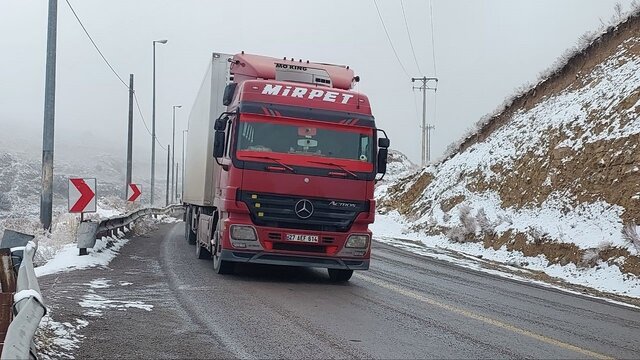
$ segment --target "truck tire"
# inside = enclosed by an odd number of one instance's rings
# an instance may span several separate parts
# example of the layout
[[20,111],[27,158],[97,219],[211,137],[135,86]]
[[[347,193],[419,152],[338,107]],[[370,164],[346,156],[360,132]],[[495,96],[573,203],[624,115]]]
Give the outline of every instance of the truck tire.
[[194,245],[196,242],[196,238],[197,234],[191,230],[191,225],[193,208],[189,206],[185,217],[186,221],[185,222],[185,238],[187,242],[191,245]]
[[222,260],[219,251],[219,231],[218,233],[219,227],[219,221],[218,225],[214,234],[214,245],[212,249],[213,253],[212,255],[213,259],[213,267],[215,272],[222,275],[229,274],[233,274],[235,266],[236,265],[232,262]]
[[330,280],[335,283],[347,282],[351,278],[353,274],[353,270],[335,269],[328,269],[328,272]]

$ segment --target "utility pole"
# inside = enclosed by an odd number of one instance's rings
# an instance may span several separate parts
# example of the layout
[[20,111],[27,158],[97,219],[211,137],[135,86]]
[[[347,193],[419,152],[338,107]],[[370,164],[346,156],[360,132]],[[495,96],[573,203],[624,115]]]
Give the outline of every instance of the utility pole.
[[126,201],[129,187],[132,181],[132,154],[133,132],[133,112],[134,90],[134,74],[130,74],[129,91],[129,101],[128,124],[128,134],[127,157],[127,162],[124,198]]
[[431,125],[427,125],[426,136],[426,149],[427,151],[426,156],[427,162],[428,164],[431,160],[431,130],[435,129],[435,126]]
[[170,205],[169,204],[169,193],[170,195],[169,184],[170,168],[172,167],[170,161],[171,149],[171,145],[168,145],[167,158],[167,166],[166,185],[166,206]]
[[[423,93],[423,110],[421,138],[422,149],[421,150],[421,165],[424,167],[430,160],[430,130],[434,128],[432,125],[427,125],[426,116],[426,90],[437,90],[437,85],[438,79],[434,77],[428,77],[424,76],[419,78],[411,78],[412,83],[418,81],[422,82],[420,86],[416,87],[414,85],[413,89],[420,89]],[[435,81],[436,87],[431,88],[427,85],[431,81]]]
[[40,215],[40,220],[44,229],[50,230],[52,219],[53,183],[54,132],[55,118],[55,90],[56,68],[56,50],[57,28],[57,0],[49,0],[48,18],[46,68],[43,137],[42,172]]

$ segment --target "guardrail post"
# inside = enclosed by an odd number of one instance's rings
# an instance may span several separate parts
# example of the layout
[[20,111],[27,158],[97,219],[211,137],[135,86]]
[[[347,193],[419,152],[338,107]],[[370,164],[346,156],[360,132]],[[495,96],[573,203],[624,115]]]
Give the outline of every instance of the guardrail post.
[[94,248],[96,240],[96,235],[98,228],[99,223],[87,221],[80,223],[77,233],[77,246],[79,249],[79,254],[80,256],[89,254],[87,248]]
[[16,277],[11,258],[11,253],[10,249],[0,249],[0,284],[2,291],[0,294],[0,351],[2,350],[9,325],[10,325],[12,318],[13,296],[16,289]]

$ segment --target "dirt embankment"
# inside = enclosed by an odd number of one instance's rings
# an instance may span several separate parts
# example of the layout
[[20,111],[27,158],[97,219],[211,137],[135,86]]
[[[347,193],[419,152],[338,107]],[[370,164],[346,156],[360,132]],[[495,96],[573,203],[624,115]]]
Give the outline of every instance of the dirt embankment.
[[380,204],[382,209],[396,209],[402,214],[411,218],[415,219],[423,214],[424,210],[418,209],[416,206],[417,201],[422,195],[427,187],[433,179],[433,174],[423,171],[422,173],[411,175],[398,181],[388,189],[386,196],[382,200]]
[[[482,242],[486,248],[520,251],[527,256],[544,255],[553,265],[573,263],[579,266],[596,266],[599,261],[620,267],[624,272],[640,276],[640,258],[620,239],[627,239],[615,228],[640,225],[640,135],[637,130],[640,105],[640,81],[636,75],[640,70],[640,15],[635,15],[603,35],[546,80],[516,99],[503,111],[489,120],[478,133],[464,140],[457,153],[430,169],[400,180],[389,188],[387,195],[381,202],[383,209],[395,209],[410,220],[422,219],[411,228],[433,234],[443,234],[458,242]],[[532,224],[511,226],[509,215],[488,221],[483,206],[491,206],[496,194],[498,205],[491,209],[492,213],[512,214],[555,206],[559,214],[575,216],[579,223],[591,221],[598,214],[575,215],[581,205],[605,203],[605,211],[615,215],[614,226],[602,231],[602,243],[596,248],[586,248],[578,237],[567,239],[559,229],[558,239],[536,229],[536,218],[530,218]],[[464,206],[475,210],[475,214],[467,211],[473,218],[464,219],[461,210]],[[548,200],[562,198],[558,205],[549,205]],[[502,224],[499,234],[493,231],[497,225],[490,222]],[[441,209],[445,216],[437,215],[432,209]],[[551,225],[561,227],[567,225],[558,222]]]

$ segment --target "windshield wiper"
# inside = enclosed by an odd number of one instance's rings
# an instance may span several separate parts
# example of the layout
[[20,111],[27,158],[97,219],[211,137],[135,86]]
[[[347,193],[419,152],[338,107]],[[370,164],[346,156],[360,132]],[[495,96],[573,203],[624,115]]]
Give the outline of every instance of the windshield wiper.
[[244,157],[259,159],[270,160],[275,162],[293,173],[296,173],[294,169],[288,165],[287,165],[276,158],[268,156],[264,156],[246,155],[241,155]]
[[351,175],[357,179],[359,178],[356,173],[353,172],[349,170],[343,166],[336,163],[331,162],[317,161],[312,160],[308,160],[308,162],[313,163],[327,165],[336,167],[342,170]]

